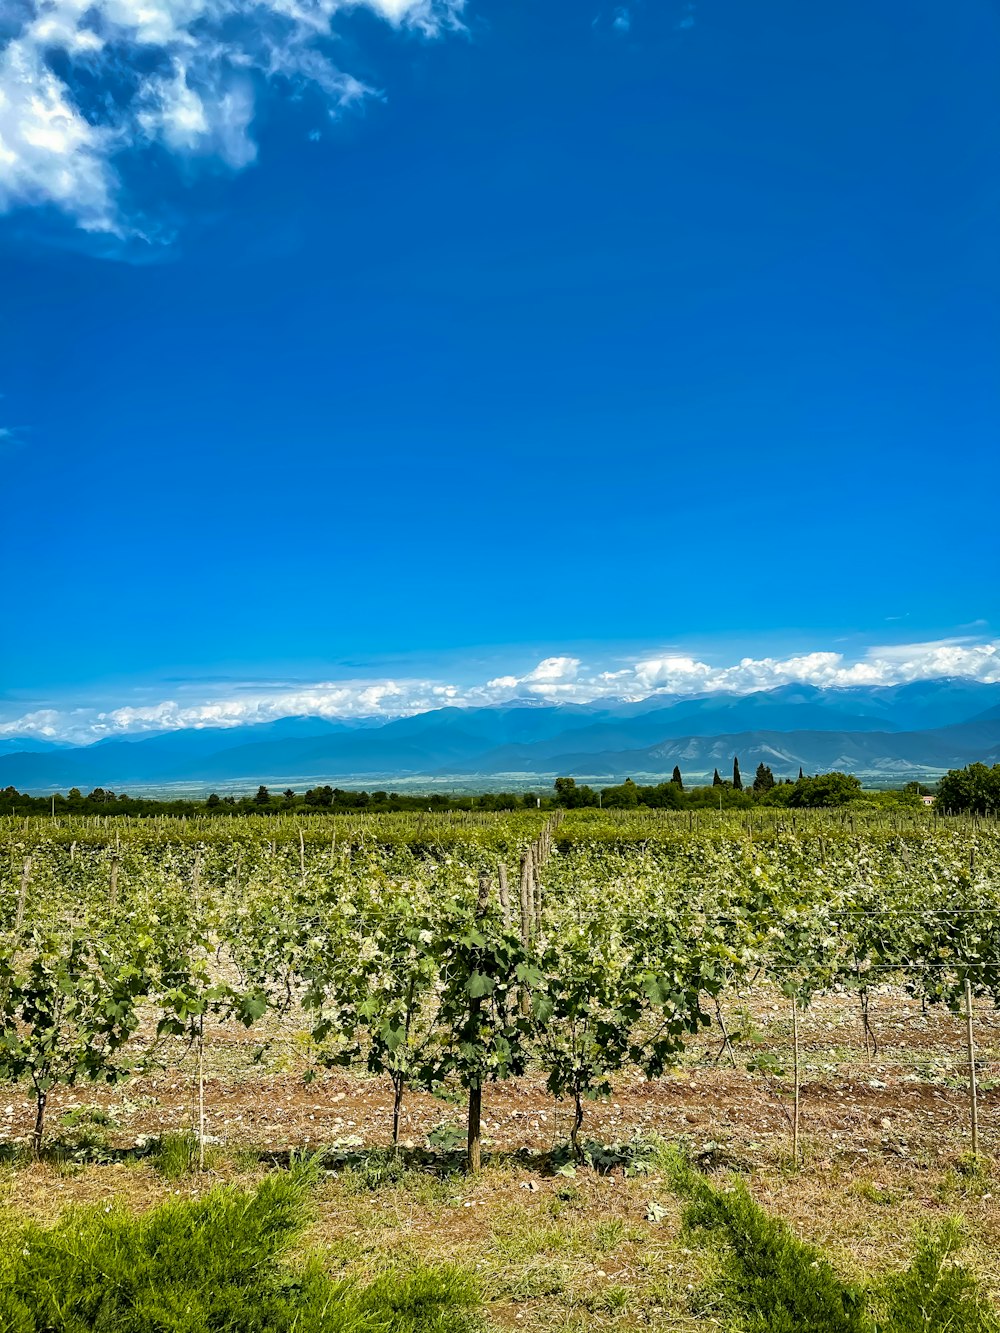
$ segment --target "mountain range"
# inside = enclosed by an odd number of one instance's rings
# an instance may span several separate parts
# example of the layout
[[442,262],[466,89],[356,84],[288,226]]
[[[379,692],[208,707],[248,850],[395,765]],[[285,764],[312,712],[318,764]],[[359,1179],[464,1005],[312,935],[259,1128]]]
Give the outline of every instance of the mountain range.
[[587,705],[546,703],[533,698],[481,708],[444,708],[394,720],[297,717],[249,726],[191,729],[77,745],[13,737],[0,745],[0,785],[38,793],[76,788],[171,787],[242,789],[261,782],[274,786],[452,777],[470,788],[478,778],[527,780],[565,774],[606,780],[667,778],[676,763],[690,782],[728,769],[737,755],[746,774],[765,761],[779,777],[836,768],[886,780],[932,775],[977,760],[1000,761],[1000,685],[955,678],[878,687],[820,688],[799,683],[743,695],[716,693],[696,697],[657,695],[641,701],[603,701]]

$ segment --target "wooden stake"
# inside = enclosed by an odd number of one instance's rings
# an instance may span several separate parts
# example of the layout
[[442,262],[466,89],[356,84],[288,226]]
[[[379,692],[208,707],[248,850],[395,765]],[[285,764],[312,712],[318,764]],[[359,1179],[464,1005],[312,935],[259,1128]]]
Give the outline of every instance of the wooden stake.
[[509,926],[511,921],[507,868],[505,863],[500,863],[498,870],[498,892],[505,926]]
[[539,920],[537,886],[537,878],[533,850],[530,846],[526,851],[525,867],[531,934],[533,938],[538,932]]
[[968,977],[965,982],[966,1026],[968,1060],[972,1142],[972,1152],[974,1157],[978,1157],[979,1151],[977,1079],[974,1039],[971,984]]
[[800,1090],[798,1013],[797,1000],[793,995],[792,1000],[794,1096],[793,1115],[793,1157],[797,1166],[799,1162],[800,1126]]
[[[520,929],[522,944],[526,951],[531,941],[531,922],[528,881],[525,860],[522,856],[519,887]],[[523,984],[519,988],[519,1006],[522,1017],[530,1016],[530,1000],[527,986]]]
[[530,874],[528,860],[530,853],[526,852],[521,857],[519,888],[522,942],[526,945],[530,942],[532,931],[531,892],[530,881]]
[[19,894],[14,925],[14,932],[15,938],[22,928],[25,910],[28,887],[30,882],[32,866],[32,859],[29,855],[23,863]]
[[[470,1174],[477,1174],[481,1169],[481,1134],[482,1082],[481,1077],[477,1077],[470,1083],[468,1109],[467,1169]],[[477,920],[481,920],[485,913],[491,886],[489,875],[484,872],[479,876],[479,887],[477,905]],[[482,1006],[482,999],[478,997],[470,998],[470,1025],[474,1040],[478,1042],[479,1018]]]
[[198,1135],[199,1145],[199,1171],[203,1172],[205,1168],[205,1110],[204,1087],[204,1014],[200,1014],[199,1019],[198,1058],[198,1095],[199,1129]]

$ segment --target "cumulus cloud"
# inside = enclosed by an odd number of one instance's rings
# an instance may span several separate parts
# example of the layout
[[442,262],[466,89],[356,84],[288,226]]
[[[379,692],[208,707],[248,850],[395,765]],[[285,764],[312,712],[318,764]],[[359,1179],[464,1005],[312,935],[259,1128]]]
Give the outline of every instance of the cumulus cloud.
[[251,133],[255,99],[261,88],[283,83],[317,90],[333,114],[373,91],[336,65],[332,55],[337,16],[364,7],[395,28],[407,27],[430,37],[459,25],[464,0],[27,0],[8,9],[0,38],[0,212],[17,207],[51,206],[70,216],[85,231],[124,235],[136,228],[121,216],[119,167],[126,154],[157,145],[176,155],[213,157],[237,171],[252,162],[257,152]]
[[884,686],[945,677],[961,677],[1000,684],[1000,641],[953,639],[873,648],[852,661],[843,653],[824,650],[784,657],[743,658],[728,665],[711,664],[691,656],[668,654],[639,658],[611,669],[597,669],[570,655],[549,656],[523,674],[507,673],[482,682],[460,683],[424,678],[326,681],[297,687],[279,682],[235,685],[220,697],[184,701],[175,699],[106,709],[39,709],[0,723],[0,736],[25,736],[86,742],[102,738],[181,729],[253,725],[299,715],[343,719],[407,716],[446,706],[469,707],[522,701],[583,704],[615,699],[637,701],[657,695],[741,694],[796,683],[819,687]]

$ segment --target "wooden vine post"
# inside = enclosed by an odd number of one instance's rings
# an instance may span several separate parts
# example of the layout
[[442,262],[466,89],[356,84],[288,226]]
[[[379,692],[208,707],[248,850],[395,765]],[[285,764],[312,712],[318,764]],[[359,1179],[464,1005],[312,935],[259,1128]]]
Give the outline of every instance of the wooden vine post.
[[204,1011],[199,1016],[198,1043],[198,1172],[204,1172],[205,1168],[205,1094],[204,1071]]
[[29,856],[24,859],[20,881],[20,887],[13,930],[15,939],[20,932],[23,925],[28,889],[30,883],[32,870],[32,858]]
[[973,1157],[978,1157],[979,1151],[978,1103],[977,1086],[976,1059],[973,1026],[972,995],[970,980],[966,977],[965,985],[966,1030],[969,1071],[970,1114],[971,1118],[972,1150]]
[[505,927],[510,927],[511,917],[507,867],[505,863],[501,862],[498,868],[498,894]]
[[800,1152],[800,1083],[798,1010],[797,999],[793,995],[792,1000],[793,1058],[793,1080],[794,1084],[793,1097],[793,1159],[797,1166],[799,1162]]
[[[529,878],[529,870],[527,864],[528,852],[522,856],[520,867],[519,894],[521,944],[527,952],[532,936]],[[524,1018],[530,1015],[530,1000],[527,988],[523,983],[519,989],[520,1012]]]
[[[468,1111],[467,1169],[470,1174],[477,1174],[481,1169],[481,1145],[482,1077],[481,1073],[470,1080]],[[490,894],[491,884],[489,875],[485,872],[480,872],[476,913],[477,926],[483,924]],[[473,1042],[478,1042],[482,997],[475,996],[470,999],[470,1028]],[[478,951],[473,953],[473,971],[477,971]]]
[[[199,1016],[197,1039],[197,1086],[198,1108],[198,1172],[203,1172],[205,1168],[205,1089],[204,1066],[205,1039],[204,1028],[204,994],[202,1000],[202,1010]],[[201,874],[201,848],[196,850],[192,875],[192,891],[197,922],[201,928],[202,922]]]

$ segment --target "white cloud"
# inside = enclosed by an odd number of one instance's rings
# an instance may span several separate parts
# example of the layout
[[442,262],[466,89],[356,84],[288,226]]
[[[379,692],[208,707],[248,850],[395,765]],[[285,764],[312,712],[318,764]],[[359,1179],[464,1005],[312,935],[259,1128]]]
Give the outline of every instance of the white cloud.
[[459,26],[463,0],[25,0],[24,8],[10,7],[0,45],[0,212],[19,207],[51,206],[70,216],[83,230],[120,234],[136,230],[120,215],[120,156],[157,142],[174,154],[212,156],[239,170],[253,161],[257,151],[251,134],[255,90],[279,80],[315,89],[335,112],[372,92],[332,60],[336,15],[363,6],[394,27],[411,27],[429,37]]
[[52,204],[72,215],[84,230],[112,230],[114,175],[108,162],[116,144],[112,130],[89,123],[75,106],[68,88],[44,62],[41,42],[29,37],[11,41],[0,52],[0,211],[18,204]]
[[577,675],[582,664],[579,658],[567,656],[554,656],[543,660],[534,668],[522,676],[507,675],[495,678],[487,682],[486,691],[507,694],[523,694],[554,698],[567,697],[577,690]]
[[522,680],[529,683],[540,682],[544,683],[563,682],[575,678],[581,665],[580,659],[566,656],[558,656],[544,659],[531,671],[524,676]]
[[151,140],[159,138],[172,152],[216,156],[233,169],[240,169],[254,160],[257,148],[248,134],[253,114],[253,89],[248,79],[231,79],[226,87],[208,75],[196,78],[182,59],[176,58],[169,74],[146,82],[140,99],[143,109],[137,113],[138,124]]
[[548,657],[523,674],[508,673],[481,683],[460,683],[424,678],[330,681],[294,687],[279,682],[237,685],[221,697],[183,701],[175,699],[113,708],[38,709],[0,723],[0,736],[30,736],[86,742],[102,738],[176,729],[251,725],[294,716],[344,718],[410,715],[445,706],[470,706],[523,700],[584,703],[616,698],[639,700],[658,694],[692,695],[728,692],[742,694],[799,682],[821,688],[888,685],[953,676],[1000,684],[1000,641],[947,640],[872,648],[852,661],[841,653],[823,650],[786,657],[743,658],[731,665],[713,665],[690,656],[667,654],[635,660],[612,670],[586,667],[580,658],[564,655]]

